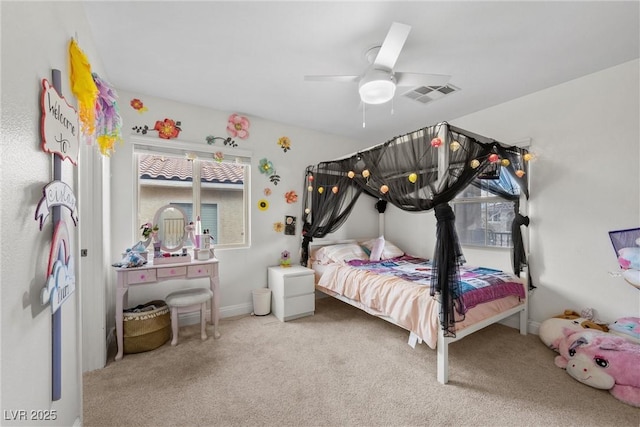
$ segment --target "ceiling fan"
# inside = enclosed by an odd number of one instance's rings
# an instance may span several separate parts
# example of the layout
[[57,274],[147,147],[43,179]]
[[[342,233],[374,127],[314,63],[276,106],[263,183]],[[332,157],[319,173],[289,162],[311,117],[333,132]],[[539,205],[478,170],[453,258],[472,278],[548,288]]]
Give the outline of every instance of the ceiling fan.
[[394,71],[394,67],[412,27],[395,21],[391,26],[381,46],[375,46],[368,50],[365,55],[370,65],[362,75],[307,75],[303,78],[307,81],[348,82],[357,82],[359,86],[359,93],[362,102],[366,104],[384,104],[393,98],[397,86],[415,87],[420,86],[445,86],[451,77],[447,75],[399,72]]

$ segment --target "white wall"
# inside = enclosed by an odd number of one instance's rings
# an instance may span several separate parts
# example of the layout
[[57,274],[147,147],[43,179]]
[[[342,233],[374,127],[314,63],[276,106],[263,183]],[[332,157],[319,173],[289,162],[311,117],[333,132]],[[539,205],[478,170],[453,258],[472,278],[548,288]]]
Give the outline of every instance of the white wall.
[[[610,277],[609,272],[619,271],[608,231],[640,227],[640,155],[639,64],[636,60],[457,119],[451,123],[469,131],[507,143],[513,143],[528,138],[532,139],[531,151],[538,157],[531,165],[530,180],[531,198],[529,202],[531,251],[530,260],[533,283],[537,287],[530,300],[530,320],[538,323],[567,309],[594,308],[599,319],[609,323],[620,317],[640,315],[640,292],[620,278]],[[432,213],[410,215],[391,209],[387,217],[387,236],[419,254],[428,256],[432,254],[435,231],[435,221]],[[503,251],[483,251],[464,249],[469,264],[492,265],[509,269],[509,255]],[[425,244],[422,237],[432,240]],[[416,242],[414,235],[422,236]]]
[[[71,235],[73,255],[76,263],[76,290],[60,309],[62,313],[62,398],[54,403],[51,399],[52,379],[52,318],[50,306],[42,306],[39,301],[41,290],[45,284],[53,226],[49,219],[41,232],[34,218],[36,207],[42,196],[42,188],[54,178],[51,156],[40,149],[40,91],[42,78],[51,80],[51,69],[59,69],[62,76],[62,94],[70,104],[77,105],[69,87],[68,50],[70,38],[77,36],[80,46],[92,63],[93,71],[102,74],[80,2],[2,2],[1,6],[2,56],[2,130],[0,227],[1,235],[1,314],[2,318],[1,367],[2,425],[71,425],[79,423],[82,412],[81,341],[80,300],[85,283],[79,280],[79,228],[74,227],[67,210],[62,208],[62,218],[67,222]],[[63,180],[74,188],[74,193],[79,196],[78,169],[67,160],[63,162]],[[30,410],[55,411],[56,421],[39,421],[29,418]],[[26,411],[26,421],[12,421],[11,411]]]
[[[304,171],[306,166],[354,151],[357,147],[351,140],[267,121],[257,117],[247,116],[250,121],[250,137],[244,140],[236,138],[237,149],[252,151],[250,216],[251,228],[251,247],[243,249],[215,249],[216,256],[220,261],[221,299],[221,317],[252,312],[251,290],[267,286],[267,267],[278,263],[280,253],[285,249],[291,252],[294,262],[299,262],[302,220],[302,198],[306,189],[304,185]],[[136,135],[131,127],[147,125],[152,128],[156,120],[168,118],[181,122],[182,130],[177,140],[165,141],[169,145],[184,141],[206,145],[207,135],[226,137],[227,118],[236,111],[218,111],[121,90],[119,94],[126,138],[125,144],[118,146],[111,158],[112,216],[113,231],[112,260],[116,260],[124,248],[132,245],[140,224],[133,224],[133,191],[135,183],[133,172],[131,134]],[[366,198],[353,213],[360,219],[339,231],[343,236],[370,235],[377,227],[377,214],[373,208],[374,200]],[[180,284],[166,282],[148,287],[141,286],[130,290],[129,306],[165,295]],[[285,214],[297,217],[296,236],[289,236],[273,231],[273,223],[284,220]],[[278,185],[271,184],[267,176],[259,172],[258,165],[262,157],[271,160],[281,180]],[[129,106],[132,98],[139,98],[149,110],[141,114]],[[292,149],[285,153],[276,143],[281,136],[289,136]],[[299,196],[298,203],[290,204],[285,203],[284,193],[294,189]],[[258,210],[256,201],[265,197],[271,205],[267,211]],[[265,187],[273,189],[269,197],[263,196]],[[146,137],[157,138],[157,133],[149,132]],[[220,140],[215,145],[225,146]],[[204,283],[189,285],[208,286]],[[113,319],[109,317],[108,321],[113,326]],[[276,100],[273,108],[278,108]]]

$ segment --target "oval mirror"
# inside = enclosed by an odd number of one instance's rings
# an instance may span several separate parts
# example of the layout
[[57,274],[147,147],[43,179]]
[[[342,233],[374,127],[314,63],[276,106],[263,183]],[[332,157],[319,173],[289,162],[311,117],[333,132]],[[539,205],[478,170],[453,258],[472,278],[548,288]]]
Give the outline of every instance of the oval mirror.
[[181,249],[187,235],[185,228],[187,224],[187,218],[186,214],[180,207],[173,205],[165,205],[156,212],[153,223],[158,225],[159,228],[157,237],[161,244],[161,250],[168,252],[174,252]]

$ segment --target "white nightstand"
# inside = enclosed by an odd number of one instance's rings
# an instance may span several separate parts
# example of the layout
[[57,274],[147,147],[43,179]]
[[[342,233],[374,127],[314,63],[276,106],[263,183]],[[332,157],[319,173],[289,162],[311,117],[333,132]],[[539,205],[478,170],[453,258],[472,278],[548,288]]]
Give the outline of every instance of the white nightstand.
[[283,267],[277,266],[268,268],[268,286],[272,292],[272,311],[277,318],[282,321],[286,321],[314,314],[315,307],[315,290],[314,281],[315,277],[314,270],[300,266]]

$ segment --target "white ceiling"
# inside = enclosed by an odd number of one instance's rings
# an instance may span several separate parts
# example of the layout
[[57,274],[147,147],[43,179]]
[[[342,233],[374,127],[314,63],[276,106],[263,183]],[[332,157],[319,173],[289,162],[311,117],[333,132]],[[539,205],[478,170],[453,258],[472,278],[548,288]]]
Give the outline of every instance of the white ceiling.
[[[107,78],[117,89],[170,99],[349,137],[372,145],[440,121],[449,120],[613,66],[638,58],[640,53],[639,1],[499,2],[433,2],[365,2],[183,1],[105,2],[85,0],[86,12]],[[363,116],[356,83],[307,82],[302,77],[311,74],[362,74],[368,64],[363,52],[382,41],[394,20],[413,26],[395,68],[399,71],[452,75],[450,83],[462,90],[425,105],[395,94],[393,115],[390,104],[366,107],[366,128],[362,128]]]

